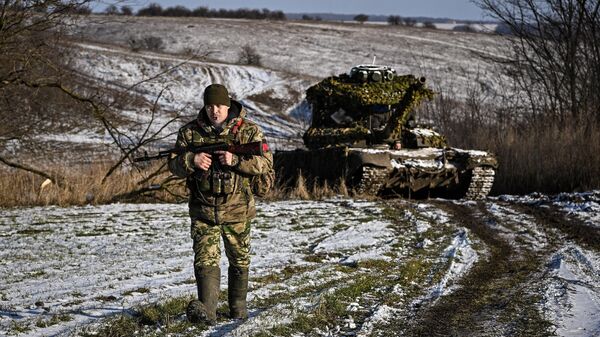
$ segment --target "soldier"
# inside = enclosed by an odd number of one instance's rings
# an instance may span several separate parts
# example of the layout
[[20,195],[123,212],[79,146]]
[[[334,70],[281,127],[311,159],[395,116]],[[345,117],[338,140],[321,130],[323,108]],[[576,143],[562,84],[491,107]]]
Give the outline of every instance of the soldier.
[[[247,319],[246,299],[248,280],[250,237],[250,220],[256,215],[255,204],[249,181],[251,177],[265,173],[271,169],[273,163],[272,154],[268,152],[261,156],[241,156],[225,151],[217,151],[212,154],[186,152],[179,155],[172,155],[169,161],[169,169],[174,175],[185,178],[190,191],[189,204],[189,212],[191,219],[191,236],[193,240],[194,268],[199,301],[193,300],[188,306],[187,314],[190,321],[215,324],[220,282],[220,236],[223,240],[229,264],[228,273],[228,300],[231,318]],[[226,88],[219,84],[211,84],[204,90],[204,105],[197,118],[180,129],[175,147],[186,147],[190,145],[203,145],[220,142],[243,144],[263,140],[263,134],[257,125],[245,118],[245,111],[240,103],[230,98]]]

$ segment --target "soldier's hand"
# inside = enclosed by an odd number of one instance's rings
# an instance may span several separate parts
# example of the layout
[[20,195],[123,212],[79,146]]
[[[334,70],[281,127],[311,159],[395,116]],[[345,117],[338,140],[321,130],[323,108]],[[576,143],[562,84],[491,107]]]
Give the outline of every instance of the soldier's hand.
[[211,155],[206,153],[201,152],[194,155],[194,165],[199,168],[206,171],[209,169],[212,163]]
[[222,165],[231,166],[232,166],[233,160],[233,155],[231,152],[225,151],[215,151],[215,153],[219,155],[219,160]]

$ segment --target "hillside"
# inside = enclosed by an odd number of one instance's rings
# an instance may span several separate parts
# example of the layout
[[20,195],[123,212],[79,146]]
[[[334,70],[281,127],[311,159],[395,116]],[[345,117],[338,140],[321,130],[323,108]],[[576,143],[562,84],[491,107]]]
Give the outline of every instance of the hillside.
[[[233,97],[241,101],[263,128],[274,148],[292,148],[300,145],[299,138],[310,122],[310,110],[303,102],[304,90],[323,77],[347,72],[354,64],[376,62],[393,66],[400,73],[410,73],[428,78],[429,85],[435,90],[458,99],[464,98],[472,88],[486,90],[491,97],[504,89],[494,72],[494,65],[483,60],[478,55],[499,56],[501,48],[501,41],[492,35],[455,32],[417,28],[328,23],[276,22],[249,20],[188,18],[153,18],[141,17],[108,19],[92,17],[71,28],[72,44],[78,55],[72,64],[89,83],[126,92],[138,99],[137,103],[124,106],[120,117],[134,124],[148,119],[149,108],[157,100],[159,110],[167,114],[153,124],[156,128],[167,122],[173,112],[185,116],[180,122],[172,124],[164,132],[172,134],[182,122],[193,117],[202,104],[200,97],[203,87],[213,82],[220,82],[228,86]],[[78,139],[86,138],[86,142],[110,143],[111,139],[103,132],[90,135],[79,127],[73,126],[73,133],[41,135],[42,141],[49,140],[76,143]],[[239,54],[243,46],[251,46],[261,58],[262,67],[238,65]],[[159,39],[152,51],[134,47],[136,42],[150,38]],[[139,98],[147,103],[140,105]]]
[[353,65],[371,63],[375,55],[378,63],[392,66],[400,73],[411,73],[429,78],[434,88],[441,88],[446,84],[458,85],[457,93],[471,81],[479,80],[494,89],[498,78],[493,78],[492,65],[477,58],[475,54],[502,57],[502,42],[497,36],[406,27],[304,22],[276,22],[252,20],[187,18],[157,18],[135,17],[135,18],[103,20],[97,18],[95,22],[86,22],[75,29],[74,35],[89,40],[116,44],[127,48],[129,39],[142,38],[146,36],[156,36],[162,38],[165,52],[183,54],[193,51],[210,51],[210,59],[228,63],[237,63],[240,48],[246,44],[255,48],[266,68],[316,79],[345,72]]
[[[482,91],[485,96],[494,97],[497,93],[506,91],[492,64],[477,55],[501,56],[501,40],[491,35],[405,27],[309,22],[275,22],[252,20],[190,18],[108,17],[93,16],[77,21],[70,29],[69,41],[65,46],[74,57],[69,64],[75,72],[83,91],[100,91],[97,96],[109,102],[116,127],[131,138],[124,146],[136,141],[144,129],[160,130],[163,125],[168,124],[161,134],[164,138],[160,146],[170,146],[174,140],[174,133],[181,124],[193,118],[202,105],[201,94],[204,87],[214,81],[227,85],[232,95],[246,106],[250,116],[262,126],[274,149],[301,147],[300,137],[310,122],[310,110],[304,101],[304,90],[324,77],[346,72],[355,64],[375,62],[393,66],[400,74],[409,73],[427,77],[429,85],[437,92],[458,100],[465,99],[471,90]],[[86,162],[116,154],[113,137],[101,125],[90,120],[90,116],[78,111],[58,109],[51,118],[65,122],[49,123],[36,134],[28,135],[26,147],[18,140],[9,142],[1,153],[10,157],[17,154],[25,159],[44,155],[47,163]],[[241,48],[250,46],[260,58],[262,66],[238,65]],[[152,45],[140,48],[140,42],[152,40]]]

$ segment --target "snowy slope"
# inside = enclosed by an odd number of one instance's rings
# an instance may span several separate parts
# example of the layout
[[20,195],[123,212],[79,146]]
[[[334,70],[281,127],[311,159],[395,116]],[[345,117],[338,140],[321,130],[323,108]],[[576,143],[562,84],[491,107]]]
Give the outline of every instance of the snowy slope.
[[[301,94],[308,82],[291,76],[260,68],[199,61],[179,56],[151,53],[135,53],[114,46],[110,47],[98,45],[79,43],[74,46],[79,49],[79,55],[74,66],[91,79],[144,98],[148,102],[157,102],[163,111],[174,111],[193,117],[202,106],[202,93],[205,87],[212,83],[221,83],[227,86],[233,98],[244,104],[249,112],[249,118],[257,121],[263,128],[267,136],[275,138],[297,137],[299,122],[287,116],[300,102]],[[265,105],[257,97],[279,98],[280,105],[276,107]],[[148,111],[141,109],[133,114],[148,115]],[[163,120],[155,123],[157,127],[167,122],[167,118],[163,116]],[[180,124],[174,124],[169,131],[174,132]]]
[[165,50],[174,53],[183,53],[189,50],[211,51],[210,58],[228,63],[237,63],[241,46],[249,45],[254,48],[261,57],[264,66],[271,69],[319,78],[346,72],[354,65],[372,62],[375,56],[377,63],[393,66],[400,73],[410,73],[428,78],[432,87],[437,90],[452,91],[459,97],[465,97],[467,89],[475,84],[484,86],[494,91],[503,91],[502,77],[496,76],[493,63],[480,59],[477,54],[489,56],[504,57],[502,38],[488,34],[478,34],[406,27],[329,23],[325,22],[276,22],[253,20],[191,18],[137,18],[101,20],[97,23],[86,21],[75,29],[77,35],[94,40],[127,46],[129,39],[153,36],[162,38]]

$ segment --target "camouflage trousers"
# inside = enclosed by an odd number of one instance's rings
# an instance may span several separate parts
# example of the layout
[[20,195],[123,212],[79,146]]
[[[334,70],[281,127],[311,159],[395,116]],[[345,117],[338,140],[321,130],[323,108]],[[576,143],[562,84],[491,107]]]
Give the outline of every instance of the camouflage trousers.
[[210,225],[198,219],[192,219],[191,234],[193,240],[194,262],[194,266],[220,266],[221,253],[220,244],[220,238],[222,237],[224,243],[226,255],[230,266],[244,268],[248,268],[250,263],[249,250],[250,252],[250,221],[217,225]]

